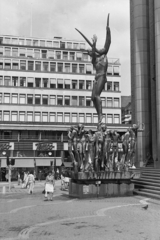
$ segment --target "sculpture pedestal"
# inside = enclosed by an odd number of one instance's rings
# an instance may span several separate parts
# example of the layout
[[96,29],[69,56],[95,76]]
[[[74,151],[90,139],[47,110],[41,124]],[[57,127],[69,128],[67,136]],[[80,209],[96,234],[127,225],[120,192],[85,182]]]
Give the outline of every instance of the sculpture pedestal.
[[81,198],[79,199],[88,198],[107,197],[128,196],[133,194],[134,186],[134,184],[130,181],[133,176],[134,173],[134,178],[139,178],[140,176],[140,172],[128,171],[126,172],[97,172],[89,173],[91,172],[80,173],[74,174],[76,173],[72,173],[72,178],[70,179],[69,190],[69,196],[72,197]]

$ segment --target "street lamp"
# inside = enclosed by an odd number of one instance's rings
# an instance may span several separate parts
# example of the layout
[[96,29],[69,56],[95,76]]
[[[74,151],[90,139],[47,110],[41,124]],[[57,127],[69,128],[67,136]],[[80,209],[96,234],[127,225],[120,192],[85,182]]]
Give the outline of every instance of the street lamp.
[[4,157],[6,155],[6,151],[3,151],[2,154]]
[[7,154],[6,164],[7,162],[8,170],[8,174],[9,188],[9,192],[11,188],[11,173],[12,167],[11,166],[15,165],[15,159],[12,158],[11,160]]

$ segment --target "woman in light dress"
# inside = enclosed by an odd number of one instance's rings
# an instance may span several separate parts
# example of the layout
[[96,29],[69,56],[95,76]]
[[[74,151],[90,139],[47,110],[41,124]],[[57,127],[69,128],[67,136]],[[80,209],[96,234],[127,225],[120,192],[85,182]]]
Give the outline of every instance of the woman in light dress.
[[53,201],[53,197],[55,182],[54,173],[53,175],[52,171],[49,171],[49,172],[46,178],[45,187],[45,201]]
[[27,176],[27,182],[26,186],[29,186],[29,192],[27,193],[32,194],[33,192],[33,190],[35,182],[35,178],[33,172],[34,171],[30,171],[30,172]]
[[24,188],[27,188],[28,180],[28,172],[24,172],[24,175],[22,179],[22,186],[20,187]]

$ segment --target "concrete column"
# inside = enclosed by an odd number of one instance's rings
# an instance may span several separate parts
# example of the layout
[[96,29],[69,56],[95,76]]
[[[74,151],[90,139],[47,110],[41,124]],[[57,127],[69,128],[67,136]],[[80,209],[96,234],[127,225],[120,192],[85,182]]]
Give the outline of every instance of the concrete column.
[[160,2],[159,0],[155,0],[154,2],[155,22],[155,72],[156,78],[155,76],[156,86],[156,97],[157,115],[157,144],[158,148],[157,149],[157,161],[155,161],[155,166],[158,168],[160,168]]
[[[156,162],[157,158],[157,124],[156,99],[156,84],[155,65],[155,33],[154,8],[154,1],[149,1],[149,32],[150,50],[150,87],[151,99],[150,97],[151,105],[151,126],[152,140],[151,138],[152,144],[152,156],[154,160],[154,164]],[[154,165],[155,167],[155,164]]]
[[136,166],[142,166],[144,160],[148,151],[151,152],[151,146],[150,139],[151,141],[150,121],[151,123],[150,116],[150,93],[149,78],[150,74],[149,67],[149,31],[148,12],[149,14],[148,1],[146,0],[130,0],[131,22],[131,85],[132,103],[133,123],[145,123],[145,132],[139,132],[137,138],[137,157]]

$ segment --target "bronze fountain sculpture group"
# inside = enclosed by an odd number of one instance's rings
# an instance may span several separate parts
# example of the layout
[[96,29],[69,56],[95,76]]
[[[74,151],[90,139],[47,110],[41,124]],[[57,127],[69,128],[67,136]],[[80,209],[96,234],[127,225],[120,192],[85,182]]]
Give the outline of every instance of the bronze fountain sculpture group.
[[[111,42],[111,34],[109,26],[109,14],[107,20],[106,33],[106,38],[105,43],[103,48],[99,50],[96,47],[97,40],[97,36],[93,34],[92,43],[77,29],[76,29],[85,39],[91,47],[93,49],[88,50],[88,54],[92,57],[92,64],[96,71],[95,80],[93,85],[92,94],[92,100],[98,116],[98,121],[97,130],[94,134],[92,130],[86,131],[83,124],[79,124],[71,127],[68,131],[68,147],[69,155],[71,159],[73,166],[74,172],[95,171],[117,171],[126,170],[130,167],[135,167],[136,142],[137,138],[137,132],[145,130],[143,124],[141,130],[139,124],[133,124],[122,137],[115,131],[108,130],[106,125],[102,121],[103,117],[102,110],[102,102],[100,96],[102,92],[107,81],[106,75],[107,75],[108,62],[107,55]],[[118,144],[121,140],[122,144],[123,154],[120,160],[119,158],[119,148]]]
[[[140,129],[140,125],[135,124],[131,127],[129,127],[126,133],[122,137],[114,130],[107,130],[107,126],[103,123],[97,127],[97,130],[94,134],[92,130],[86,131],[83,124],[79,124],[74,126],[71,126],[68,132],[68,148],[70,157],[74,168],[74,172],[85,171],[85,172],[92,171],[121,171],[128,170],[129,167],[135,168],[136,143],[137,139],[137,132],[145,130],[144,128]],[[121,158],[119,158],[119,143],[122,143],[122,154]]]

